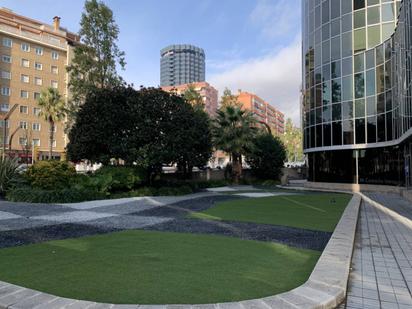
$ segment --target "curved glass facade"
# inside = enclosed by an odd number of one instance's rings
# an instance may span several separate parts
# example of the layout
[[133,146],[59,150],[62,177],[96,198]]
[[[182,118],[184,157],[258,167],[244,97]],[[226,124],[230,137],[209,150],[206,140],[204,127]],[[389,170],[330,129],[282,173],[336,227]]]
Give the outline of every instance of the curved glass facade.
[[[407,139],[411,124],[410,77],[411,23],[410,16],[411,8],[410,0],[400,1],[384,0],[303,0],[303,88],[302,118],[304,133],[304,148],[309,157],[310,173],[309,179],[314,181],[404,184],[402,173],[405,164],[404,157],[407,146],[399,150],[399,146]],[[373,151],[374,147],[394,154],[392,159]],[[377,159],[372,170],[370,162],[374,152]],[[368,170],[375,175],[387,175],[369,177]],[[346,172],[336,172],[343,167]]]

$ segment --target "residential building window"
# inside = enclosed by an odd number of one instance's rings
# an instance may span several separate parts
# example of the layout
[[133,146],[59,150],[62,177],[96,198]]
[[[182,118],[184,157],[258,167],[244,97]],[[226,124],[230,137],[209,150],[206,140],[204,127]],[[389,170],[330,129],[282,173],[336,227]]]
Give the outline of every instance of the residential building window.
[[11,79],[11,73],[8,71],[1,71],[1,78],[6,79]]
[[30,79],[28,75],[26,75],[22,74],[21,77],[21,82],[25,83],[29,83]]
[[51,55],[52,57],[52,59],[57,60],[59,57],[59,55],[57,51],[52,51]]
[[3,112],[8,112],[10,108],[8,103],[3,103],[1,104],[0,105],[0,111]]
[[33,95],[34,99],[37,100],[40,98],[40,93],[38,92],[34,92]]
[[43,48],[41,47],[36,47],[35,50],[36,54],[41,56],[42,54],[43,56]]
[[5,120],[7,121],[4,120],[0,120],[0,127],[2,127],[3,128],[5,124],[8,129],[9,127],[9,121]]
[[[52,147],[56,147],[56,140],[53,140],[52,145]],[[49,145],[50,147],[50,139],[48,143]]]
[[32,126],[32,130],[35,131],[39,131],[41,130],[41,126],[40,123],[33,123]]
[[19,139],[19,144],[23,146],[26,146],[27,144],[27,138],[21,137]]
[[58,74],[58,67],[56,66],[51,66],[51,73],[54,74]]
[[23,129],[27,129],[28,128],[27,123],[26,121],[20,121],[20,128]]
[[22,59],[21,62],[21,66],[26,67],[26,68],[30,67],[30,61],[26,59]]
[[9,63],[13,62],[12,61],[12,60],[11,56],[7,55],[2,55],[2,62]]
[[26,43],[22,43],[21,46],[21,50],[26,52],[30,52],[30,45]]
[[21,96],[21,98],[28,99],[29,97],[29,92],[25,90],[21,90],[20,98]]
[[35,62],[35,69],[38,70],[42,70],[42,68],[43,68],[41,63],[37,62]]
[[32,145],[35,146],[40,146],[40,139],[32,139]]
[[19,109],[20,109],[20,113],[24,114],[28,114],[28,107],[26,106],[20,106]]
[[1,94],[4,96],[10,96],[10,92],[11,92],[9,87],[2,87],[1,90]]
[[41,111],[41,109],[36,107],[34,107],[33,110],[33,114],[37,116],[39,116],[39,115]]
[[3,38],[2,42],[3,44],[3,46],[11,48],[12,46],[12,40],[9,38]]
[[51,81],[51,87],[57,89],[58,87],[58,82],[56,81]]
[[35,85],[42,86],[43,82],[42,84],[42,78],[36,77],[35,78]]

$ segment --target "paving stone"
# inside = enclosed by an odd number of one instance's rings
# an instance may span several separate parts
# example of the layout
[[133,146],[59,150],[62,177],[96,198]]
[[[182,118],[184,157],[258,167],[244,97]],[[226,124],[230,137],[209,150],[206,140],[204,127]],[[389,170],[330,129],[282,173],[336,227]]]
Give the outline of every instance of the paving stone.
[[58,297],[44,293],[40,293],[35,295],[21,300],[15,303],[8,308],[13,309],[32,309],[36,308],[40,309],[41,308],[48,303],[56,299]]
[[14,304],[23,299],[29,298],[34,296],[38,294],[40,294],[40,292],[28,289],[22,288],[22,289],[14,293],[12,293],[0,298],[0,306],[7,307]]

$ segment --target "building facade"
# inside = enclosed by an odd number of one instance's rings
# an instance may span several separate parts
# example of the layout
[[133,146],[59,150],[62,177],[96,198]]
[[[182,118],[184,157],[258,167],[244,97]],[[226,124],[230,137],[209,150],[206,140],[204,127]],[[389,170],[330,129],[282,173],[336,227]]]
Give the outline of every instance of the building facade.
[[202,97],[203,102],[205,106],[205,110],[211,117],[215,116],[218,106],[218,91],[212,86],[206,82],[198,82],[196,83],[186,84],[174,86],[162,87],[163,90],[169,92],[174,92],[180,95],[183,95],[189,86],[193,86],[195,91]]
[[284,118],[284,114],[268,103],[258,96],[252,93],[239,91],[237,99],[239,103],[241,103],[243,108],[252,112],[254,116],[259,122],[267,124],[271,129],[273,134],[278,135],[284,135],[284,127],[285,123]]
[[[60,17],[55,17],[52,25],[48,25],[14,13],[9,9],[0,8],[0,118],[3,119],[0,124],[1,148],[5,137],[6,150],[12,155],[31,158],[33,152],[37,153],[37,159],[47,158],[49,147],[49,124],[38,116],[40,110],[36,102],[42,90],[51,87],[56,88],[63,97],[67,99],[67,77],[66,68],[73,53],[72,44],[79,41],[79,36],[60,27]],[[63,156],[67,142],[63,123],[56,123],[54,130],[53,153],[53,158],[59,158]],[[10,114],[9,121],[4,121],[6,114]],[[11,111],[15,105],[15,110]]]
[[411,1],[373,0],[303,0],[303,83],[302,118],[304,133],[304,150],[308,157],[309,181],[370,184],[411,185],[411,126],[412,122],[411,85]]
[[168,86],[175,86],[179,85],[205,81],[205,54],[203,49],[192,45],[171,45],[161,50],[160,71],[161,78],[160,83],[161,87]]

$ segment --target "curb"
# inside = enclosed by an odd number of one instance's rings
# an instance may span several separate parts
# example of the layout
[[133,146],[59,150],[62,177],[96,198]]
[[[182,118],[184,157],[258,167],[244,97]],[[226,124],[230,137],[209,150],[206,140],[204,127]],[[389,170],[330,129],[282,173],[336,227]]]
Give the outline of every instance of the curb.
[[84,309],[103,309],[107,308],[118,309],[213,309],[233,309],[237,308],[252,309],[267,309],[271,308],[288,309],[304,308],[309,309],[325,309],[334,308],[340,304],[346,296],[347,285],[354,243],[355,235],[362,195],[356,193],[349,202],[326,247],[318,261],[307,282],[291,291],[273,296],[258,299],[227,303],[196,305],[118,305],[90,302],[59,297],[0,281],[0,309],[69,309],[73,308]]

